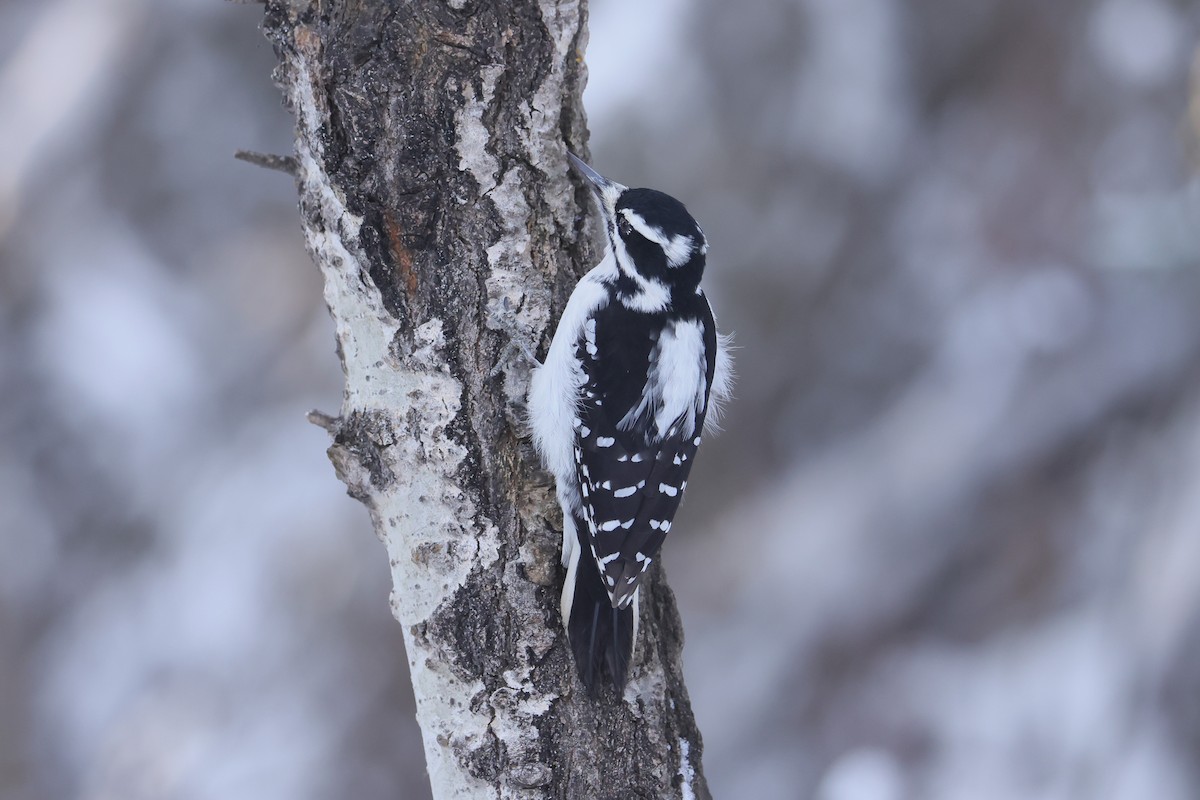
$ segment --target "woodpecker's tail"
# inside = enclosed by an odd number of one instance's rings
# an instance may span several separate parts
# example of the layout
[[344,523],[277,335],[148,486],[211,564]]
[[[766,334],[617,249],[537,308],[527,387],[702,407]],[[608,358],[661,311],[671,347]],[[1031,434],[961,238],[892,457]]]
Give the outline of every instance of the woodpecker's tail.
[[[591,695],[596,696],[601,685],[610,682],[619,693],[624,687],[633,655],[637,624],[637,598],[624,609],[613,608],[595,561],[590,555],[590,549],[578,542],[571,556],[563,599],[563,612],[569,638],[580,679]],[[580,525],[579,530],[586,531],[586,525]]]

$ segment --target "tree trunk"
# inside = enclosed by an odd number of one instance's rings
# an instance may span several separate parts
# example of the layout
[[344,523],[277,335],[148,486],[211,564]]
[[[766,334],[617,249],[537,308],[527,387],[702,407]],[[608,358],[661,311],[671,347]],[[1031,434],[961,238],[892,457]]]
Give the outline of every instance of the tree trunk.
[[302,222],[309,251],[322,271],[346,381],[340,417],[322,420],[334,437],[329,455],[350,493],[366,505],[390,559],[393,579],[392,608],[403,629],[434,797],[707,798],[700,766],[701,745],[680,669],[682,630],[672,595],[659,573],[646,586],[636,667],[623,697],[588,698],[577,681],[558,612],[560,519],[552,488],[524,438],[522,418],[533,352],[544,351],[569,290],[594,259],[587,232],[588,190],[568,177],[566,146],[582,149],[587,133],[581,102],[586,4],[567,0],[360,2],[352,0],[269,1],[265,27],[281,61],[276,76],[297,119],[295,156]]

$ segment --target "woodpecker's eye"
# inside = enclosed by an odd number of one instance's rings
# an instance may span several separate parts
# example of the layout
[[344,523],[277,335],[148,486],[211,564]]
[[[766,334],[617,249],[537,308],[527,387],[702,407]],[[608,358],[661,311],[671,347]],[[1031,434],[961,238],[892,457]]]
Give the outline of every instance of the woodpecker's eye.
[[628,236],[632,233],[632,226],[628,219],[623,216],[619,217],[617,225],[619,234],[624,238]]

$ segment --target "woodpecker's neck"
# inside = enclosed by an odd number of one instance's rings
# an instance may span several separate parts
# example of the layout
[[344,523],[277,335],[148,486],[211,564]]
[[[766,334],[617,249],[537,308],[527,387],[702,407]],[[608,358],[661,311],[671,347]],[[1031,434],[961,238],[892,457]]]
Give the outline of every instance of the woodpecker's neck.
[[680,301],[695,294],[699,288],[704,272],[706,264],[706,256],[702,251],[696,250],[688,261],[679,267],[671,268],[668,273],[673,299]]
[[689,318],[698,317],[701,309],[707,302],[697,280],[675,283],[668,286],[652,281],[639,281],[620,273],[614,273],[608,283],[611,300],[634,312],[646,314],[661,315],[665,313],[668,317]]

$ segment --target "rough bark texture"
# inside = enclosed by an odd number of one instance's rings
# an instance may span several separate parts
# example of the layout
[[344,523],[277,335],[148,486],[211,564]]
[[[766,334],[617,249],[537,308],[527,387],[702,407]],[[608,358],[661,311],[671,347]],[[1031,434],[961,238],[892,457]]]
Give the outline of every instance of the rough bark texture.
[[568,178],[565,147],[582,148],[587,132],[581,104],[586,5],[566,0],[365,2],[268,2],[265,26],[281,60],[277,78],[297,119],[295,156],[303,226],[309,250],[322,272],[346,379],[342,413],[326,423],[334,437],[330,456],[351,494],[365,503],[389,555],[393,577],[392,608],[403,628],[433,791],[436,797],[706,797],[700,742],[679,667],[683,634],[673,598],[659,574],[647,586],[636,668],[624,696],[586,697],[575,676],[558,613],[560,519],[548,482],[523,438],[522,416],[533,352],[543,352],[566,297],[593,255],[587,232],[587,190]]

